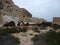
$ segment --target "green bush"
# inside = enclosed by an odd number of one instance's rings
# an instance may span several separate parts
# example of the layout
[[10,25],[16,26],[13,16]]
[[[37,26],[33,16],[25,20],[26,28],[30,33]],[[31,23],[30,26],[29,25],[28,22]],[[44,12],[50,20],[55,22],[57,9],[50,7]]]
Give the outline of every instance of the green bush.
[[8,28],[5,28],[1,30],[0,29],[0,33],[6,33],[4,34],[8,33],[6,34],[18,33],[22,32],[22,29],[18,27],[14,27],[10,28],[6,27]]
[[16,45],[20,44],[19,38],[13,36],[13,35],[7,34],[9,35],[0,35],[0,45]]
[[[45,33],[36,35],[30,39],[34,42],[34,45],[37,44],[35,45],[40,45],[41,41],[42,43],[43,44],[44,43],[46,45],[60,45],[60,31],[58,32],[51,30]],[[44,42],[42,42],[42,41],[43,41]]]
[[60,45],[60,32],[52,31],[53,30],[49,31],[46,33],[46,39],[45,37],[47,45]]
[[15,37],[12,35],[10,34],[15,33],[17,33],[17,27],[14,27],[10,28],[5,28],[1,30],[0,31],[0,45],[16,45],[20,44],[19,38]]
[[11,33],[17,33],[21,32],[22,29],[19,27],[12,27],[11,29]]
[[38,35],[36,35],[30,39],[34,42],[34,43],[38,41],[39,41],[39,39]]
[[9,34],[11,30],[10,28],[5,28],[1,30],[0,29],[0,34],[4,35],[5,34]]
[[0,29],[0,34],[10,34],[23,32],[23,33],[28,31],[27,30],[26,28],[15,27],[7,28],[9,27],[5,28],[1,30]]
[[27,28],[23,27],[21,31],[21,32],[25,33],[23,32],[27,32]]
[[35,32],[40,33],[39,29],[37,28],[39,27],[33,27],[32,31],[33,30]]
[[56,30],[60,29],[60,25],[57,24],[53,24],[52,26],[54,30]]
[[4,6],[2,2],[0,0],[0,9],[3,9]]

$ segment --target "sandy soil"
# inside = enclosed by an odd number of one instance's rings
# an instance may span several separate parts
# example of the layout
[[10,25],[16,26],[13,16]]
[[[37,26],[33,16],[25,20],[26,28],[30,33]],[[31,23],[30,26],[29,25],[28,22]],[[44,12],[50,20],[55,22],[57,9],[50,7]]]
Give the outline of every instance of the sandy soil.
[[[21,43],[21,45],[32,45],[33,43],[31,40],[31,38],[35,35],[39,33],[34,32],[31,30],[29,30],[29,31],[25,33],[22,33],[12,34],[16,37],[18,37]],[[50,30],[39,30],[41,31],[40,34],[43,33],[45,33]],[[34,35],[29,35],[32,34]]]

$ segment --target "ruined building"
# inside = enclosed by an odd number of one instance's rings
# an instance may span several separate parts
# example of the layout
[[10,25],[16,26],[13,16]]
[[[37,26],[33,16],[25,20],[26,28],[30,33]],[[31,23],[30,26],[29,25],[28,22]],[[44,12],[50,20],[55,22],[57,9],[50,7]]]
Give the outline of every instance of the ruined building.
[[53,17],[53,24],[57,24],[60,25],[60,17]]

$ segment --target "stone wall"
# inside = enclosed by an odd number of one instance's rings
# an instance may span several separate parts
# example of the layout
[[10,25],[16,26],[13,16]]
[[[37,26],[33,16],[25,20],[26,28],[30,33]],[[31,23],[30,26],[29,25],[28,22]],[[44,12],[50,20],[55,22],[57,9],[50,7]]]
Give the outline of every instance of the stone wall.
[[60,25],[60,17],[54,17],[53,20],[53,24],[57,24]]

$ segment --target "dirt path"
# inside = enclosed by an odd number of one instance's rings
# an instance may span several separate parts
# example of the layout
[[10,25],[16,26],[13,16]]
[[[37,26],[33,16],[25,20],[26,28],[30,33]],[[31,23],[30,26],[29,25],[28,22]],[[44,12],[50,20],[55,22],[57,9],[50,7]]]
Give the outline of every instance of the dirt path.
[[[39,33],[36,33],[31,30],[27,31],[29,32],[24,33],[20,33],[12,34],[16,37],[18,37],[21,43],[21,45],[32,45],[33,43],[31,40],[31,38],[35,35]],[[50,30],[40,30],[40,34],[45,33]],[[33,35],[30,35],[31,34]]]

